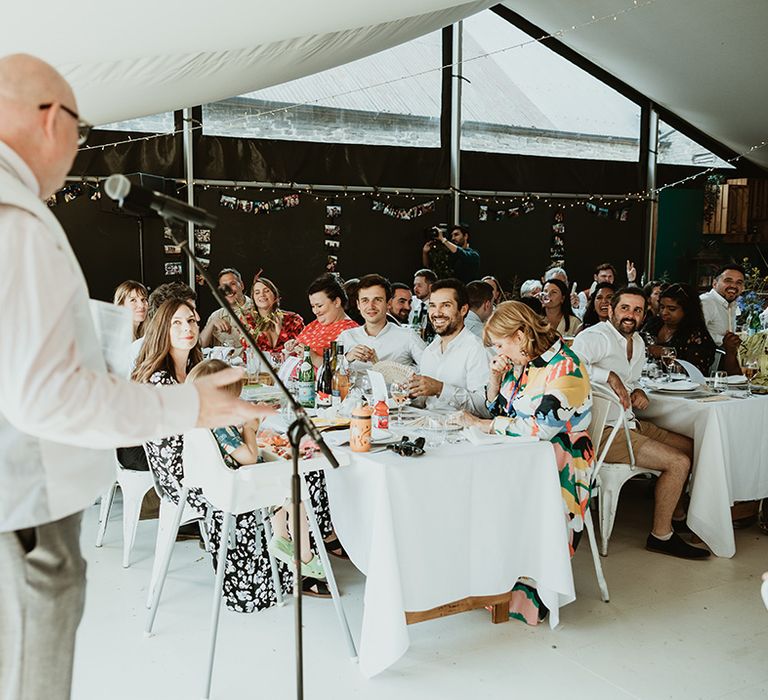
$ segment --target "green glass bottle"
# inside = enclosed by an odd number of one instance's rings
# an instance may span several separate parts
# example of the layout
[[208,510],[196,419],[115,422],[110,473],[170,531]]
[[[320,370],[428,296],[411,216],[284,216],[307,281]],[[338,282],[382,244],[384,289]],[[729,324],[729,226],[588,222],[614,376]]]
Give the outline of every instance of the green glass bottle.
[[298,376],[298,401],[300,405],[306,408],[315,408],[315,373],[311,358],[311,354],[309,346],[305,346],[303,360],[300,366]]

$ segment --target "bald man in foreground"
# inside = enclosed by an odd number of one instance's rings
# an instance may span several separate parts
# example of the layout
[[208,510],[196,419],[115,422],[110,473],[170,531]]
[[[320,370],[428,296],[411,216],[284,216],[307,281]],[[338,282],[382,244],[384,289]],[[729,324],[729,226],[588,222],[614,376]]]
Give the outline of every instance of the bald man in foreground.
[[264,414],[265,410],[232,398],[218,388],[240,378],[239,370],[228,370],[186,386],[162,387],[132,384],[107,373],[90,314],[86,283],[65,234],[43,201],[62,186],[89,128],[78,116],[77,102],[69,85],[51,66],[29,55],[0,57],[0,338],[0,700],[62,700],[70,697],[74,639],[84,604],[85,566],[79,547],[81,513],[114,481],[112,449],[185,432],[194,427],[216,427],[243,423]]

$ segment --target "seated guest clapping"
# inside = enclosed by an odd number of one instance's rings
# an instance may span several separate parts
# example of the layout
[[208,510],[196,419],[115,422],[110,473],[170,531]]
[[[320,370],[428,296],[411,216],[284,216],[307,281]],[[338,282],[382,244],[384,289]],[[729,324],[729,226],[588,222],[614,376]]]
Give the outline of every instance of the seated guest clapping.
[[312,354],[312,359],[315,366],[320,366],[324,350],[329,349],[331,342],[336,340],[343,331],[349,328],[355,328],[358,324],[349,317],[346,312],[347,296],[337,277],[331,274],[325,274],[315,280],[308,289],[308,296],[312,311],[317,319],[308,324],[293,342],[286,343],[285,348],[290,351],[298,344],[310,346]]
[[264,352],[280,352],[287,341],[295,339],[300,334],[304,327],[304,322],[300,315],[296,313],[280,309],[280,294],[275,284],[269,279],[262,277],[255,277],[252,285],[251,294],[254,306],[258,314],[255,318],[255,330],[257,346]]
[[358,288],[358,308],[365,325],[345,330],[338,336],[338,342],[343,345],[347,359],[351,362],[353,369],[359,369],[363,363],[374,363],[385,360],[407,365],[417,365],[426,345],[417,334],[409,328],[399,326],[387,320],[388,301],[391,297],[391,285],[387,279],[377,274],[369,274],[360,278]]
[[389,302],[388,307],[389,315],[401,325],[408,325],[412,306],[410,287],[404,283],[397,282],[392,284],[392,296]]
[[130,310],[132,314],[133,332],[132,339],[135,340],[143,336],[143,325],[147,315],[148,305],[148,292],[145,286],[139,282],[132,280],[127,280],[119,285],[114,292],[113,304],[120,306],[124,306]]
[[574,336],[580,324],[579,318],[572,313],[570,295],[566,283],[556,278],[547,281],[544,285],[542,293],[539,297],[550,325],[562,336]]
[[578,332],[603,321],[607,321],[610,314],[610,301],[616,289],[613,283],[607,282],[600,282],[595,287],[593,292],[589,298],[584,315],[582,324]]
[[[654,358],[661,358],[664,347],[675,347],[677,358],[689,362],[698,368],[705,376],[709,375],[715,354],[715,344],[706,327],[699,295],[687,284],[672,284],[662,289],[659,301],[659,313],[644,326],[645,333],[656,338],[656,343],[647,347],[647,353]],[[735,352],[730,359],[736,364],[734,374],[740,374]]]
[[[562,340],[556,331],[524,303],[509,301],[499,305],[485,326],[485,338],[498,352],[491,362],[486,398],[493,420],[483,420],[465,413],[465,421],[486,431],[513,436],[531,436],[552,442],[560,475],[561,492],[568,520],[571,554],[574,550],[584,526],[584,514],[589,502],[591,475],[594,464],[593,444],[588,433],[592,402],[590,382],[579,358]],[[515,587],[511,604],[511,614],[535,625],[546,611],[531,585],[519,582]]]
[[469,303],[469,310],[465,319],[465,325],[473,334],[482,339],[483,335],[483,325],[491,315],[494,309],[494,304],[493,300],[494,294],[493,288],[489,283],[482,281],[473,281],[466,285]]
[[446,279],[435,282],[432,286],[428,302],[429,317],[437,336],[426,348],[419,364],[419,373],[411,380],[410,391],[412,397],[426,397],[426,407],[463,409],[477,415],[488,415],[485,399],[485,388],[488,378],[487,356],[483,343],[464,326],[464,319],[469,309],[467,292],[463,283],[456,279]]
[[[218,284],[220,290],[238,318],[248,330],[252,332],[256,325],[253,302],[244,292],[244,286],[241,275],[235,268],[225,268],[220,271],[218,277]],[[218,346],[234,347],[239,350],[242,346],[242,335],[229,313],[221,307],[212,313],[200,334],[200,342],[203,347]]]

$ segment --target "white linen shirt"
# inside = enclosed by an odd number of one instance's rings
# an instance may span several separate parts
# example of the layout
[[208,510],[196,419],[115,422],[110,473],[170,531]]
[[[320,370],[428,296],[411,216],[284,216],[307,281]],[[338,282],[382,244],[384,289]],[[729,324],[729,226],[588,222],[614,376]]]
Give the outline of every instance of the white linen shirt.
[[[410,366],[417,366],[427,345],[412,329],[387,322],[383,329],[375,336],[368,335],[364,325],[344,330],[338,337],[338,342],[343,344],[345,354],[358,345],[364,345],[371,348],[375,351],[379,361],[391,361]],[[370,368],[371,363],[356,361],[351,362],[350,368],[354,370]]]
[[488,416],[485,388],[489,377],[489,363],[485,348],[478,338],[465,327],[449,344],[444,353],[441,346],[441,339],[438,335],[425,349],[419,365],[419,374],[433,378],[443,382],[443,389],[438,397],[428,397],[426,404],[428,408],[450,408],[466,410],[476,415]]
[[87,285],[66,236],[52,212],[39,198],[39,186],[29,166],[9,147],[0,141],[0,346],[3,350],[0,365],[0,533],[53,522],[88,507],[114,481],[115,457],[107,448],[140,444],[147,440],[184,432],[195,425],[198,412],[198,394],[191,384],[162,389],[130,383],[106,373],[106,367],[90,313]]
[[[632,337],[632,358],[627,360],[627,339],[608,321],[603,321],[588,328],[579,333],[574,340],[571,348],[586,364],[590,380],[608,391],[613,392],[608,383],[608,377],[611,371],[616,374],[630,393],[639,387],[639,382],[646,359],[645,344],[639,333],[635,332]],[[611,426],[616,419],[616,413],[612,410],[608,422]],[[629,411],[627,416],[630,422],[635,418]]]
[[739,312],[737,301],[727,302],[714,288],[700,295],[705,322],[708,330],[716,345],[721,346],[726,332],[736,330],[736,318]]
[[482,341],[484,325],[484,323],[480,318],[477,313],[472,310],[469,310],[464,320],[465,327]]

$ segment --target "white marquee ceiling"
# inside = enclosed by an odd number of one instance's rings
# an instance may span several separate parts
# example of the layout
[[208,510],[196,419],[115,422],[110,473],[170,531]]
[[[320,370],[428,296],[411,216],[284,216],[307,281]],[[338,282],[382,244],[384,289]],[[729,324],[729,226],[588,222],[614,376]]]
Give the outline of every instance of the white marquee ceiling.
[[[637,0],[638,8],[619,17],[570,31],[571,27],[633,6],[632,0],[581,0],[574,2],[559,0],[508,0],[504,5],[547,32],[566,30],[560,41],[646,96],[738,153],[768,139],[768,39],[768,0],[661,0],[645,5],[646,0]],[[748,156],[757,164],[768,167],[768,146]]]

